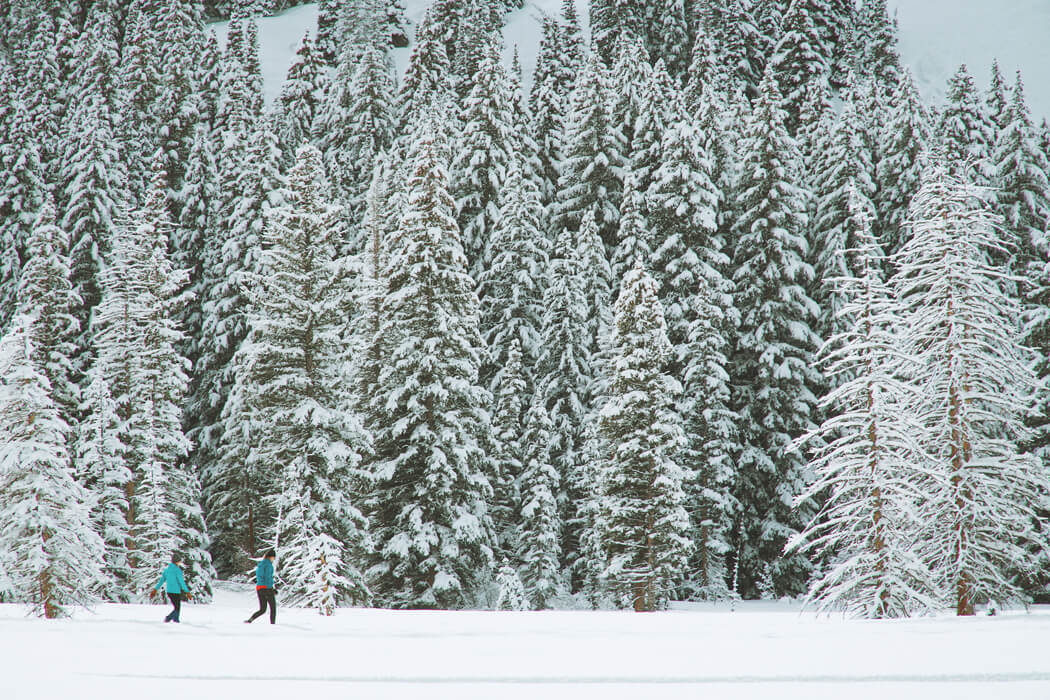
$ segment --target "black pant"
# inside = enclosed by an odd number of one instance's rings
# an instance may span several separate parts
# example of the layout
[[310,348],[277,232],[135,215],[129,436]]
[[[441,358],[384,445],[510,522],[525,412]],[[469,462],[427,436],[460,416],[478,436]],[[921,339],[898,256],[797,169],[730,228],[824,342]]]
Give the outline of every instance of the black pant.
[[268,604],[270,611],[270,623],[275,625],[276,611],[276,605],[275,594],[272,588],[266,587],[264,588],[258,588],[257,592],[260,608],[249,618],[248,622],[252,622],[257,618],[265,613]]
[[179,620],[181,605],[181,594],[177,593],[168,593],[167,595],[173,606],[173,611],[164,619],[167,621],[173,621],[177,623],[181,621]]

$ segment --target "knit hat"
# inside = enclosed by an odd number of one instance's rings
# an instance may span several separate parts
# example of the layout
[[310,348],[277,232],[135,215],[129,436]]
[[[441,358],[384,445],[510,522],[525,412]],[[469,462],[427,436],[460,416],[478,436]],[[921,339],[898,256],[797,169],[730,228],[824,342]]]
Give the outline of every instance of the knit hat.
[[276,557],[276,553],[274,549],[271,549],[266,553],[265,558],[274,558]]
[[181,554],[177,552],[174,552],[171,557],[171,562],[177,564],[183,561],[183,558]]

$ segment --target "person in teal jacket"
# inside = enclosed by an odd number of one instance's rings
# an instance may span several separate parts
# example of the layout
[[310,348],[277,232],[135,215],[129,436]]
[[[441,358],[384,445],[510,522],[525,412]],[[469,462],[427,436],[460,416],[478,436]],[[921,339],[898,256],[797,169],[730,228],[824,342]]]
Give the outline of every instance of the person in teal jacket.
[[173,607],[172,612],[165,617],[165,623],[170,622],[180,623],[181,600],[190,600],[190,593],[182,571],[182,556],[175,552],[172,556],[171,562],[164,570],[158,583],[151,593],[151,599],[159,591],[164,588]]
[[260,608],[244,622],[249,624],[265,613],[268,605],[270,610],[270,623],[275,625],[276,611],[276,605],[274,579],[274,568],[273,564],[276,554],[271,548],[257,565],[256,570],[256,589]]

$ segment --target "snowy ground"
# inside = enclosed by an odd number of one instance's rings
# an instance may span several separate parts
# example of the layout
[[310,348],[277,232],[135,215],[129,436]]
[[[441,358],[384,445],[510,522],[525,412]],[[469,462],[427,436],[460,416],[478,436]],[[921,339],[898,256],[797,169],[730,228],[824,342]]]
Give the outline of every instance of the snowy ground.
[[0,604],[0,698],[7,700],[147,698],[151,700],[206,698],[298,699],[357,698],[495,699],[680,698],[810,700],[1046,700],[1050,695],[1050,607],[996,617],[925,619],[887,622],[853,621],[802,613],[789,604],[744,603],[735,610],[699,604],[653,615],[624,612],[416,612],[345,609],[328,619],[306,610],[279,610],[278,625],[241,623],[256,602],[251,587],[226,584],[212,606],[184,605],[182,625],[164,624],[165,606],[104,605],[60,621],[26,618],[22,608]]

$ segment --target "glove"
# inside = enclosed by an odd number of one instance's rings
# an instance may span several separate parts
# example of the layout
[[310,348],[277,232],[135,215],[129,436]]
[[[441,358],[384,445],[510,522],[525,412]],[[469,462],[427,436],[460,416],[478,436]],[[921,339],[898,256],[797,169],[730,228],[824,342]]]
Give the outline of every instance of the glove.
[[183,596],[186,601],[191,601],[192,597],[191,593],[187,591],[183,595]]
[[155,598],[157,594],[157,590],[155,589],[151,589],[149,595],[150,600],[151,600]]

